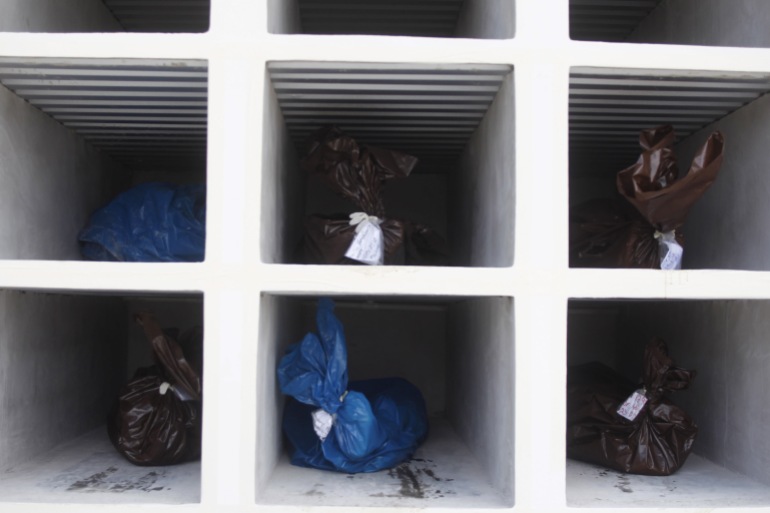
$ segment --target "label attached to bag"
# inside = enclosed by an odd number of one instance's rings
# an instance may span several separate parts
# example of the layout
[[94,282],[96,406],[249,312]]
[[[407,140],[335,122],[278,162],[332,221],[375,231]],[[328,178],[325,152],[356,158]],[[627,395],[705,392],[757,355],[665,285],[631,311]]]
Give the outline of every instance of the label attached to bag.
[[676,240],[674,230],[664,233],[656,232],[656,238],[658,239],[659,247],[660,268],[663,270],[676,270],[681,269],[681,264],[683,252],[683,248]]
[[377,222],[373,222],[368,220],[363,220],[357,227],[355,236],[350,246],[345,254],[346,257],[369,265],[382,265],[384,258],[384,243],[382,230]]
[[645,395],[646,391],[644,389],[640,389],[633,392],[618,409],[617,413],[628,420],[633,421],[638,415],[648,400]]
[[333,425],[334,419],[333,415],[322,409],[319,409],[312,412],[313,423],[313,427],[316,434],[322,442],[326,439]]

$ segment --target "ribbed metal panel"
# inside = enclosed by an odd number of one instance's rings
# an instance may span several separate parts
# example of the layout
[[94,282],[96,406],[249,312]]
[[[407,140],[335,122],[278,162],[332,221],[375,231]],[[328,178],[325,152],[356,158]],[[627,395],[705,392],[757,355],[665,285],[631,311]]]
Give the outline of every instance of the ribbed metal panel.
[[581,40],[616,42],[625,40],[638,24],[659,4],[662,0],[570,0],[570,35],[572,39]]
[[590,69],[580,68],[572,72],[570,78],[570,146],[571,160],[580,167],[591,166],[583,171],[621,170],[634,162],[639,154],[638,136],[640,130],[664,124],[673,125],[680,140],[770,91],[770,75],[753,73],[699,72],[682,72],[659,70]]
[[173,62],[139,60],[97,60],[23,59],[1,58],[0,63],[0,82],[5,86],[64,125],[74,130],[92,143],[120,160],[146,162],[160,159],[164,161],[186,161],[192,158],[199,161],[206,151],[207,123],[207,67],[205,61]]
[[374,145],[410,152],[420,157],[445,157],[459,154],[481,121],[511,68],[499,65],[450,66],[424,65],[352,64],[290,62],[269,64],[269,73],[290,133],[300,148],[310,133],[323,125],[335,124],[361,141]]
[[463,0],[298,0],[302,28],[302,32],[313,34],[361,34],[453,37]]
[[208,30],[210,21],[210,0],[102,0],[124,28],[130,32],[204,32]]

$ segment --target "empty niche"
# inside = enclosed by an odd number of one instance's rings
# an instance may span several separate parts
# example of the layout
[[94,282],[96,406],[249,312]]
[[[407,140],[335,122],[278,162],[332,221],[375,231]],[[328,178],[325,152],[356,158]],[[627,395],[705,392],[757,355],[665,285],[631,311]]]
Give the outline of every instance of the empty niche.
[[569,123],[569,149],[570,207],[575,208],[591,200],[626,202],[617,191],[616,174],[635,163],[641,152],[639,136],[641,130],[666,125],[674,126],[676,137],[674,148],[681,177],[686,174],[697,151],[712,132],[720,131],[724,138],[724,161],[714,183],[692,207],[681,230],[684,235],[684,251],[682,267],[686,269],[770,270],[770,242],[761,226],[767,214],[762,192],[766,187],[764,144],[770,119],[770,104],[766,94],[770,87],[770,75],[765,73],[711,72],[664,70],[637,70],[602,68],[573,68],[570,76]]
[[391,469],[372,473],[350,474],[291,466],[288,446],[281,434],[282,411],[285,400],[277,384],[276,369],[288,345],[299,342],[306,332],[316,332],[314,319],[317,299],[264,294],[261,301],[257,399],[260,418],[257,430],[257,504],[309,506],[482,507],[494,508],[509,507],[513,504],[514,382],[513,300],[509,298],[424,298],[352,297],[336,298],[336,313],[343,326],[347,342],[350,380],[390,377],[403,377],[417,386],[425,398],[429,417],[429,435],[411,459]]
[[309,136],[323,126],[336,126],[362,144],[408,153],[419,160],[408,178],[389,180],[385,186],[384,201],[386,218],[402,219],[429,226],[446,241],[446,256],[440,265],[503,267],[512,265],[515,203],[514,184],[514,109],[513,74],[509,65],[439,65],[296,62],[269,62],[265,97],[262,188],[262,260],[269,263],[304,263],[301,252],[306,216],[339,214],[346,216],[358,208],[350,201],[341,199],[322,182],[300,167]]
[[78,260],[82,258],[77,236],[94,211],[104,206],[119,193],[143,182],[165,182],[175,184],[206,184],[208,72],[206,61],[2,58],[0,62],[0,153],[5,154],[0,202],[10,213],[0,223],[0,259]]
[[206,32],[209,26],[210,10],[210,0],[182,0],[166,1],[120,0],[5,0],[3,7],[3,16],[0,20],[0,31],[17,32]]
[[[149,503],[172,504],[197,503],[200,499],[200,461],[158,467],[136,466],[125,459],[111,444],[106,427],[108,415],[117,401],[122,386],[129,382],[137,370],[154,364],[150,343],[132,317],[138,312],[152,312],[162,328],[176,328],[183,334],[204,325],[201,294],[128,296],[117,293],[72,294],[3,290],[0,294],[0,311],[4,320],[0,329],[0,381],[2,436],[0,440],[0,498],[6,503]],[[202,350],[202,336],[173,335],[184,345],[185,356],[198,367],[197,351]]]
[[770,47],[770,37],[766,28],[770,18],[770,4],[761,0],[732,0],[728,2],[716,0],[710,1],[690,0],[570,0],[570,32],[572,39],[580,40],[641,43],[676,44],[711,46]]
[[661,337],[667,344],[669,353],[678,367],[695,370],[697,374],[687,390],[671,392],[665,395],[694,419],[698,429],[692,452],[680,469],[670,476],[647,476],[623,473],[587,463],[567,459],[567,501],[571,507],[619,507],[675,508],[766,507],[770,502],[770,482],[766,473],[767,447],[760,442],[765,431],[763,415],[769,405],[765,391],[769,383],[764,361],[767,314],[770,304],[766,301],[725,300],[697,301],[658,300],[652,301],[604,300],[572,300],[569,305],[568,326],[568,365],[578,365],[593,362],[603,363],[634,383],[639,383],[642,371],[644,347],[653,337]]
[[507,39],[513,37],[515,24],[515,2],[510,0],[377,0],[362,2],[348,0],[270,0],[268,4],[269,31],[273,33],[343,35],[349,34],[366,35],[479,38],[484,39]]

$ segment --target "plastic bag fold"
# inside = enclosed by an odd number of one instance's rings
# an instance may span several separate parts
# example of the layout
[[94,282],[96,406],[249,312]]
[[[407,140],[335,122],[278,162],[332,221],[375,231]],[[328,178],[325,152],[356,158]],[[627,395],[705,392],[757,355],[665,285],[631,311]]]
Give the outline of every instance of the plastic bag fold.
[[[696,375],[695,371],[678,368],[668,354],[665,342],[656,337],[646,347],[642,371],[641,387],[630,382],[606,366],[596,363],[573,367],[568,372],[567,415],[567,455],[571,458],[596,464],[627,473],[660,476],[670,475],[682,467],[690,453],[697,434],[697,425],[690,416],[666,397],[667,392],[686,389]],[[618,409],[634,392],[642,388],[647,401],[634,420],[629,420],[618,414]]]
[[[292,463],[301,466],[352,473],[377,471],[395,466],[409,458],[426,437],[428,426],[424,399],[416,387],[402,378],[393,378],[348,382],[346,345],[342,325],[333,313],[334,303],[327,298],[319,301],[316,318],[318,333],[308,333],[300,343],[290,346],[279,364],[277,373],[281,391],[289,397],[284,410],[283,429],[292,447]],[[323,439],[314,428],[313,413],[320,409],[333,417],[333,424],[329,433]]]
[[338,127],[329,126],[321,128],[311,135],[306,156],[300,163],[307,172],[318,174],[335,191],[351,201],[361,210],[372,216],[384,217],[385,209],[382,197],[382,190],[386,181],[395,178],[405,178],[410,174],[417,162],[415,157],[399,151],[379,148],[367,145],[360,145],[351,137],[344,134]]
[[570,209],[570,265],[574,267],[608,267],[661,268],[663,233],[673,243],[684,247],[684,237],[681,229],[691,208],[703,195],[714,182],[723,162],[724,139],[721,133],[715,131],[698,150],[686,175],[680,176],[673,148],[675,137],[673,126],[665,125],[640,132],[640,144],[642,151],[636,163],[619,172],[616,177],[616,186],[622,200],[598,199],[585,202]]
[[134,262],[192,262],[203,261],[205,252],[205,221],[206,205],[204,185],[177,185],[155,182],[149,182],[138,185],[120,194],[104,207],[93,213],[87,225],[79,234],[81,252],[87,260]]
[[[157,365],[151,367],[139,369],[131,381],[122,387],[117,401],[108,417],[107,428],[109,437],[116,450],[132,463],[144,466],[163,466],[196,459],[200,457],[202,392],[200,374],[185,358],[180,343],[162,331],[154,318],[148,314],[136,316],[152,346]],[[193,330],[184,336],[183,345],[202,347],[201,330]]]
[[[318,175],[334,191],[351,202],[357,211],[339,215],[309,215],[304,222],[304,234],[298,257],[300,262],[308,264],[354,264],[358,263],[396,265],[445,265],[448,261],[445,241],[435,231],[424,225],[406,220],[386,217],[383,193],[386,182],[392,179],[408,177],[418,162],[417,158],[402,152],[358,143],[335,126],[325,126],[311,135],[306,157],[300,163],[306,172]],[[361,246],[371,247],[377,258],[363,258],[352,250],[357,232],[350,215],[356,216],[363,214],[376,217],[381,234],[375,234],[376,241],[366,237],[356,241]]]

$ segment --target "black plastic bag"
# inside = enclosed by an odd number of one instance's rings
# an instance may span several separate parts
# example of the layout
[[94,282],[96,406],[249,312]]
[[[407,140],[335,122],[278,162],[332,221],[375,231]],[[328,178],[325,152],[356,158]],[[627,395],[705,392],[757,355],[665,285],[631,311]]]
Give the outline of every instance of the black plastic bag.
[[[141,324],[152,346],[157,363],[155,366],[138,370],[133,379],[123,387],[116,404],[108,419],[108,434],[114,446],[127,459],[134,464],[152,466],[168,465],[196,459],[200,457],[201,407],[201,390],[200,367],[196,370],[185,358],[180,344],[163,332],[150,314],[140,314],[135,319]],[[189,333],[185,346],[202,348],[200,329]]]
[[[665,342],[657,338],[647,344],[644,359],[642,388],[631,383],[608,367],[595,363],[570,368],[568,374],[567,413],[567,457],[600,465],[626,473],[661,476],[670,475],[681,467],[690,453],[697,434],[697,426],[691,417],[665,397],[666,392],[686,389],[697,372],[676,367],[668,354]],[[641,409],[635,414],[631,404],[636,401]]]

